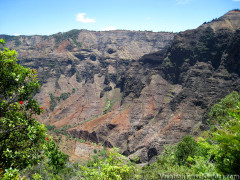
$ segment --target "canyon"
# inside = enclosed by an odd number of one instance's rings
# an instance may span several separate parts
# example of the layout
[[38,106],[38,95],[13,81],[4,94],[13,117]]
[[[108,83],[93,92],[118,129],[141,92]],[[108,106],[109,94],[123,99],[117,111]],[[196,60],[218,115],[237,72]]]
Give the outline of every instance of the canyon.
[[[208,129],[207,120],[210,107],[232,91],[240,91],[240,10],[232,10],[221,17],[210,22],[205,23],[195,29],[177,33],[121,30],[109,31],[99,31],[77,30],[46,36],[16,36],[0,35],[7,43],[7,47],[14,49],[18,52],[19,63],[23,65],[37,70],[41,89],[35,96],[46,111],[37,119],[44,124],[54,126],[58,129],[64,128],[64,132],[74,138],[82,139],[90,143],[80,143],[73,140],[66,140],[65,136],[58,137],[61,148],[74,159],[90,154],[93,148],[110,147],[118,147],[122,153],[132,159],[138,158],[138,163],[153,162],[162,151],[165,145],[178,143],[186,134],[198,135],[204,130]],[[92,142],[98,146],[91,147]]]

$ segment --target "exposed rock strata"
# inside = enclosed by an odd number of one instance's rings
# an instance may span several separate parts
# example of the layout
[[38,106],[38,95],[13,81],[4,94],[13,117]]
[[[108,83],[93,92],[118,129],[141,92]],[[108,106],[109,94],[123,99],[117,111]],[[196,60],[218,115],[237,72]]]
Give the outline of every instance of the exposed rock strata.
[[[164,145],[175,143],[182,139],[188,133],[196,134],[206,128],[207,115],[211,106],[233,90],[240,90],[240,55],[239,51],[240,43],[240,11],[231,11],[219,19],[204,24],[195,30],[188,30],[179,34],[144,32],[118,31],[103,32],[81,31],[75,30],[46,37],[34,36],[7,37],[10,41],[7,46],[17,49],[21,63],[38,70],[40,79],[43,85],[41,91],[36,96],[45,108],[45,113],[38,119],[46,124],[52,124],[59,128],[69,124],[68,133],[75,137],[102,144],[109,147],[116,146],[120,148],[123,153],[131,158],[139,156],[141,162],[153,161],[156,156],[162,151]],[[50,110],[51,105],[50,92],[55,98],[55,109]],[[68,93],[68,98],[63,101],[63,93]]]

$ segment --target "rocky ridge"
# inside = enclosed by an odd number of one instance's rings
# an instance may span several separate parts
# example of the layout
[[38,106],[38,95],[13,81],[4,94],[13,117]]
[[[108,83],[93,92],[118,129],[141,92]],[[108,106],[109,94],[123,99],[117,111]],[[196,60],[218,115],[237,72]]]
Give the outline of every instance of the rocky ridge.
[[[240,90],[240,55],[239,51],[240,43],[240,12],[234,10],[211,22],[203,24],[199,28],[175,34],[167,33],[120,31],[98,32],[82,30],[75,30],[65,33],[60,33],[50,36],[22,36],[18,37],[2,36],[8,42],[8,46],[15,49],[19,52],[20,63],[38,70],[39,75],[42,85],[41,91],[36,96],[46,110],[39,120],[46,124],[54,125],[58,128],[67,127],[66,132],[75,138],[79,138],[109,147],[118,146],[122,153],[133,159],[139,156],[139,163],[151,161],[162,151],[164,145],[178,142],[187,134],[197,134],[202,130],[207,128],[206,122],[208,113],[212,105],[229,93],[234,90]],[[70,154],[74,155],[76,151],[72,150]]]

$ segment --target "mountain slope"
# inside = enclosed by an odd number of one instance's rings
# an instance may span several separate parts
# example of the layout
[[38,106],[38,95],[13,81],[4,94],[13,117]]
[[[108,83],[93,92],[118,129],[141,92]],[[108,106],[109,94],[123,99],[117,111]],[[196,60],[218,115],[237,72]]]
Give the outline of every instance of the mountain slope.
[[118,146],[124,154],[132,158],[139,157],[139,162],[153,161],[155,156],[161,152],[164,144],[170,144],[180,141],[187,133],[197,134],[206,127],[207,114],[211,106],[233,90],[240,90],[240,55],[239,51],[240,39],[240,11],[231,11],[220,18],[208,23],[203,24],[199,28],[175,34],[166,33],[120,31],[97,32],[82,30],[75,30],[65,33],[61,33],[50,36],[22,36],[18,37],[4,36],[9,41],[8,46],[18,50],[20,63],[38,70],[39,76],[42,83],[42,89],[36,96],[46,109],[44,115],[38,118],[44,123],[54,125],[59,128],[69,125],[66,131],[73,137],[102,144],[109,147]]
[[[45,113],[39,119],[42,123],[54,125],[58,128],[68,125],[77,128],[73,131],[79,130],[80,124],[84,124],[88,121],[94,125],[92,128],[98,125],[101,126],[109,120],[103,118],[109,116],[108,112],[113,111],[117,114],[121,114],[124,109],[131,104],[133,105],[132,100],[140,96],[143,89],[151,81],[151,75],[145,76],[142,73],[147,71],[138,72],[139,66],[138,60],[142,55],[166,49],[172,41],[174,34],[170,33],[162,33],[123,31],[98,32],[82,30],[73,30],[66,33],[60,33],[50,36],[22,36],[18,37],[6,36],[2,37],[8,41],[8,47],[16,49],[19,53],[19,59],[21,64],[37,69],[42,86],[40,93],[35,96],[45,108]],[[90,140],[107,144],[109,146],[116,145],[105,138],[97,135],[91,131],[80,130],[79,134],[70,133],[75,137],[80,137],[86,140]],[[100,122],[93,119],[103,114],[105,113]],[[133,70],[134,74],[129,72]]]

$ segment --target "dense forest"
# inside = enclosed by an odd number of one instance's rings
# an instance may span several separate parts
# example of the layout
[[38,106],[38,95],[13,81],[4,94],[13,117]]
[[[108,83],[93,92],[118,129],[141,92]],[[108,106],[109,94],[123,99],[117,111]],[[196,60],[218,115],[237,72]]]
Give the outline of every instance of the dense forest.
[[34,99],[34,95],[38,92],[40,87],[35,70],[22,66],[17,63],[16,52],[5,47],[5,42],[1,38],[0,65],[0,171],[0,178],[4,180],[17,179],[32,179],[36,180],[45,179],[106,179],[110,180],[119,179],[149,179],[186,178],[209,178],[207,179],[218,178],[233,179],[239,178],[240,168],[240,93],[235,91],[228,95],[215,105],[211,107],[207,122],[209,126],[208,130],[203,132],[200,136],[195,137],[190,135],[185,136],[180,142],[174,145],[165,146],[163,153],[159,155],[156,162],[142,167],[137,166],[138,157],[130,161],[127,157],[123,156],[117,148],[104,148],[101,150],[95,150],[89,161],[85,163],[74,163],[69,161],[67,155],[60,151],[57,145],[44,125],[36,120],[36,116],[44,112],[44,108]]

